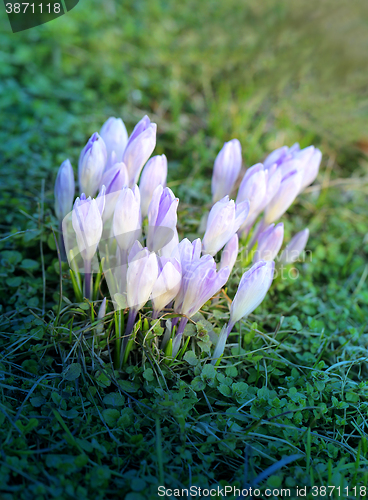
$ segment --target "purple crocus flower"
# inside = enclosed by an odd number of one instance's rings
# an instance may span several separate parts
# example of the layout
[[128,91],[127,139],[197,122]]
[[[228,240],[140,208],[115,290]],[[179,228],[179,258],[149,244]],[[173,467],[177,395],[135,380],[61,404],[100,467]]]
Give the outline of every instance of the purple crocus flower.
[[212,208],[208,217],[206,231],[202,243],[202,253],[214,256],[232,237],[246,220],[249,210],[249,204],[248,200],[235,204],[234,200],[229,200],[229,196],[225,196],[222,200],[218,201]]
[[224,326],[220,334],[213,356],[212,364],[215,364],[223,353],[226,341],[230,333],[236,322],[252,313],[261,303],[264,299],[272,283],[275,265],[273,261],[260,261],[253,265],[251,269],[244,273],[241,279],[235,296],[230,309],[230,320],[227,326]]
[[276,225],[272,224],[264,231],[259,235],[258,240],[258,244],[257,249],[254,255],[253,262],[264,261],[273,261],[278,253],[282,245],[284,233],[284,226],[282,222]]
[[318,173],[319,168],[322,156],[321,152],[313,146],[309,146],[303,149],[296,143],[291,147],[284,146],[271,153],[266,159],[264,163],[265,169],[269,169],[276,164],[277,169],[281,169],[283,178],[292,169],[294,160],[297,160],[298,164],[298,169],[302,171],[302,179],[300,187],[300,192],[312,183],[315,179]]
[[103,216],[103,221],[106,222],[113,215],[117,200],[119,196],[121,189],[128,184],[128,175],[127,170],[125,164],[121,162],[122,163],[117,163],[111,168],[104,173],[100,184],[106,186],[105,206],[105,210]]
[[116,162],[121,162],[123,155],[125,149],[128,141],[128,136],[126,128],[124,123],[121,118],[110,117],[104,124],[101,129],[100,134],[106,145],[107,155],[109,159],[113,153],[115,154]]
[[302,231],[298,232],[290,241],[283,251],[280,257],[280,262],[284,264],[290,264],[296,261],[300,255],[304,250],[308,240],[309,236],[309,229],[307,228]]
[[146,247],[133,255],[129,254],[126,278],[126,298],[129,309],[129,314],[124,338],[122,347],[123,353],[131,334],[138,311],[142,308],[149,299],[151,295],[153,287],[158,277],[158,266],[157,257],[154,252],[150,252]]
[[152,199],[148,209],[148,222],[147,243],[147,247],[151,250],[156,252],[164,247],[172,240],[177,222],[177,209],[179,201],[169,187],[163,188],[160,184],[153,193]]
[[78,249],[82,256],[84,261],[91,261],[95,253],[102,234],[102,219],[98,202],[96,199],[86,198],[82,194],[81,198],[78,197],[75,201],[72,213],[72,223],[77,239]]
[[275,265],[273,261],[260,261],[253,265],[251,269],[244,273],[241,279],[235,296],[231,306],[229,327],[231,331],[235,323],[242,318],[247,316],[257,308],[263,300],[272,283]]
[[221,255],[220,268],[221,269],[228,267],[230,272],[231,272],[235,264],[238,255],[239,245],[239,239],[236,233],[229,241],[224,248]]
[[241,226],[241,230],[248,228],[250,228],[261,211],[266,196],[268,175],[268,171],[265,171],[262,164],[258,163],[247,170],[240,184],[236,201],[238,203],[248,200],[249,202],[249,213],[245,223]]
[[288,165],[288,169],[281,181],[278,191],[268,204],[265,210],[264,225],[268,225],[277,220],[286,212],[295,199],[300,190],[303,174],[303,173],[294,162],[294,165]]
[[156,187],[160,185],[164,187],[166,186],[167,170],[167,160],[165,155],[159,155],[151,158],[147,163],[143,169],[139,186],[141,194],[141,209],[143,218],[147,215],[149,205],[152,199],[153,193]]
[[300,191],[304,190],[307,187],[315,180],[318,174],[320,165],[322,158],[322,154],[319,149],[315,148],[312,155],[310,156],[309,161],[305,164],[304,168],[303,177],[302,183]]
[[178,247],[178,251],[182,269],[183,276],[186,273],[192,263],[199,260],[201,253],[201,248],[202,244],[200,238],[198,238],[192,242],[191,242],[186,238],[179,243]]
[[94,196],[98,189],[105,167],[107,159],[107,154],[105,144],[103,140],[98,133],[94,133],[89,140],[80,155],[78,169],[80,190],[88,196]]
[[180,289],[182,273],[180,262],[175,258],[168,258],[162,257],[158,259],[159,271],[158,277],[153,287],[152,292],[151,299],[153,307],[153,318],[157,318],[159,312],[167,306],[177,295]]
[[72,167],[68,158],[61,165],[58,171],[54,189],[55,205],[55,211],[57,218],[61,221],[72,209],[75,191],[74,175]]
[[144,165],[154,150],[156,143],[156,132],[157,126],[155,123],[151,123],[149,117],[145,115],[135,127],[129,139],[123,155],[123,161],[127,167],[129,179],[129,185],[132,186],[137,183],[141,171]]
[[149,252],[148,248],[144,248],[133,256],[129,254],[127,277],[127,301],[128,307],[136,312],[140,310],[149,299],[154,285],[157,279],[158,273],[158,266],[157,257],[154,252]]
[[125,253],[129,251],[134,243],[141,235],[141,224],[140,201],[140,195],[138,186],[134,185],[133,189],[124,186],[120,192],[119,197],[116,203],[113,219],[113,232],[120,248]]
[[173,356],[177,355],[184,329],[189,317],[193,316],[206,302],[222,288],[228,279],[230,272],[229,268],[226,267],[217,272],[215,260],[210,255],[206,255],[198,259],[193,260],[187,267],[185,272],[183,272],[180,290],[176,298],[174,306],[175,311],[186,316],[181,319],[173,344]]
[[[86,198],[84,193],[75,201],[72,213],[72,223],[76,236],[78,248],[84,262],[85,282],[85,294],[86,298],[91,298],[92,294],[91,269],[92,260],[95,254],[102,235],[103,226],[101,214],[104,208],[104,196],[105,188],[104,185],[100,196],[96,199]],[[65,224],[65,230],[67,233],[67,224]]]
[[216,158],[214,165],[212,180],[212,193],[213,203],[217,202],[227,195],[230,195],[233,189],[241,169],[242,161],[241,147],[240,142],[236,139],[226,142]]

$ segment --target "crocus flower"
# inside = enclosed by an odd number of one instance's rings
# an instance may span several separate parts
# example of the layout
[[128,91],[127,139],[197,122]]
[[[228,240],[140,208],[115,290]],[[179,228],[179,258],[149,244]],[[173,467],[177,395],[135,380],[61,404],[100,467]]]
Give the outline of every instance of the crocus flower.
[[212,364],[216,363],[218,359],[223,353],[226,341],[230,333],[236,322],[252,313],[261,303],[264,299],[271,285],[273,277],[275,265],[273,261],[260,261],[253,265],[252,268],[245,272],[241,279],[230,309],[230,320],[227,326],[222,329],[213,356]]
[[179,254],[178,252],[179,238],[178,233],[176,228],[174,228],[173,232],[172,237],[169,242],[158,251],[158,254],[162,257],[175,257],[179,259],[180,260]]
[[192,262],[199,260],[201,252],[201,246],[202,246],[200,238],[198,238],[192,242],[185,238],[178,244],[178,249],[183,276],[187,272]]
[[225,196],[222,200],[218,201],[212,208],[209,214],[206,230],[202,243],[202,253],[214,256],[230,239],[238,230],[241,225],[245,222],[249,211],[249,203],[247,200],[238,204],[237,204],[227,196]]
[[104,124],[101,129],[100,134],[105,143],[107,152],[107,156],[110,157],[113,152],[115,152],[117,163],[122,161],[123,154],[128,141],[128,136],[126,128],[124,123],[121,118],[110,117]]
[[225,144],[217,156],[214,165],[212,180],[212,198],[214,203],[220,200],[226,195],[230,195],[240,172],[242,163],[241,147],[240,143],[237,139],[233,139]]
[[225,268],[217,272],[216,269],[216,264],[212,256],[206,255],[197,260],[193,261],[183,276],[181,289],[175,302],[175,310],[190,317],[196,313],[205,302],[210,299],[213,295],[219,291],[226,282],[229,276],[229,269]]
[[321,152],[313,146],[309,146],[303,149],[296,143],[291,147],[284,146],[271,153],[266,159],[263,166],[267,169],[274,165],[282,171],[282,178],[287,174],[286,170],[290,164],[295,160],[297,160],[299,164],[299,169],[303,172],[301,185],[300,188],[300,192],[312,183],[317,176],[322,156]]
[[127,252],[141,235],[141,224],[140,201],[140,195],[138,186],[136,185],[131,189],[127,187],[123,187],[116,203],[113,219],[113,232],[121,250]]
[[247,316],[257,308],[263,300],[272,283],[274,268],[274,261],[260,261],[253,265],[251,269],[244,273],[241,279],[235,296],[230,309],[230,320],[231,330],[234,324],[242,318]]
[[266,169],[270,168],[272,165],[276,164],[277,166],[282,163],[283,159],[287,157],[287,154],[289,149],[287,146],[283,146],[279,148],[270,153],[266,158],[263,163],[265,168]]
[[319,149],[315,148],[309,160],[305,165],[303,171],[303,177],[302,184],[300,190],[301,191],[314,182],[317,176],[322,158],[322,154]]
[[100,208],[96,199],[86,198],[82,194],[81,198],[78,197],[75,201],[72,213],[72,222],[74,230],[76,234],[78,248],[82,256],[84,261],[91,261],[95,253],[102,234],[102,230],[103,226]]
[[164,257],[158,259],[159,271],[158,277],[153,287],[151,299],[153,307],[153,318],[157,318],[159,312],[163,309],[175,298],[179,291],[181,283],[181,266],[179,261],[174,258],[169,259]]
[[58,171],[54,189],[55,205],[55,211],[57,218],[61,221],[72,209],[74,197],[75,190],[74,175],[72,167],[70,162],[68,158],[61,165]]
[[117,157],[115,151],[111,151],[113,152],[108,156],[105,168],[105,172],[109,170],[111,168],[117,163],[119,163],[121,162],[118,162]]
[[97,320],[101,320],[100,321],[96,328],[96,333],[97,335],[101,335],[103,333],[104,327],[103,320],[106,314],[106,305],[107,301],[106,297],[105,297],[102,302],[99,309],[97,317]]
[[198,259],[192,260],[182,277],[181,287],[174,304],[174,310],[186,316],[182,318],[176,335],[173,342],[173,356],[177,355],[184,329],[189,317],[193,316],[206,302],[222,288],[228,279],[230,272],[228,267],[223,268],[218,273],[216,270],[216,264],[213,258],[209,255],[205,255]]
[[172,240],[177,222],[177,209],[179,201],[169,187],[163,188],[160,184],[154,191],[151,202],[148,209],[148,223],[147,246],[151,251],[158,251],[166,245]]
[[266,194],[267,189],[268,171],[265,171],[262,164],[258,163],[247,170],[240,184],[236,201],[238,203],[248,200],[249,202],[249,214],[242,228],[243,229],[252,225],[259,214],[262,208]]
[[230,272],[231,272],[235,264],[238,254],[239,243],[239,239],[236,233],[229,241],[224,248],[222,252],[220,264],[220,269],[228,267]]
[[309,229],[307,228],[302,231],[298,232],[290,241],[283,251],[280,257],[280,262],[284,264],[290,264],[296,261],[305,248],[309,237]]
[[282,178],[281,170],[277,168],[277,164],[275,164],[265,171],[266,177],[266,193],[262,203],[259,209],[259,213],[263,211],[267,205],[274,197],[279,190]]
[[130,309],[122,349],[124,351],[130,335],[133,329],[134,323],[138,312],[145,304],[149,299],[158,276],[158,266],[157,257],[154,252],[150,252],[146,247],[141,250],[133,253],[134,255],[129,254],[128,263],[128,267],[126,277],[126,296],[127,304]]
[[101,181],[101,185],[106,185],[106,201],[105,208],[103,216],[103,222],[107,221],[113,215],[117,200],[119,196],[121,189],[128,184],[128,177],[127,170],[125,164],[121,162],[122,163],[117,163],[111,168],[104,173]]
[[150,253],[147,248],[143,248],[141,251],[134,255],[134,259],[129,256],[127,275],[127,299],[128,307],[137,312],[142,308],[149,299],[158,276],[158,268],[157,255],[153,252]]
[[103,140],[98,133],[94,133],[91,137],[82,151],[79,160],[78,170],[79,178],[79,184],[80,190],[88,196],[94,196],[99,186],[105,167],[107,159],[107,154],[105,144]]
[[267,206],[265,210],[264,223],[268,225],[280,218],[292,204],[300,190],[303,174],[304,173],[295,166],[292,170],[288,171],[282,179],[279,189]]
[[253,226],[257,218],[264,210],[267,205],[273,198],[279,189],[282,177],[280,168],[279,170],[276,164],[272,165],[270,168],[266,169],[260,163],[249,169],[246,173],[239,189],[237,200],[237,202],[240,201],[247,196],[250,201],[250,211],[245,222],[241,227],[239,233],[245,236]]
[[148,212],[148,208],[152,198],[154,190],[160,185],[164,187],[166,186],[167,170],[167,160],[165,155],[159,155],[151,158],[147,163],[143,169],[139,185],[141,196],[141,206],[142,216],[145,217]]
[[265,169],[269,169],[272,165],[276,164],[277,166],[281,165],[285,161],[291,159],[294,153],[300,151],[300,147],[298,143],[296,143],[291,147],[283,146],[275,150],[267,156],[263,163]]
[[284,226],[282,222],[276,225],[272,224],[264,231],[259,235],[258,240],[258,246],[253,259],[253,262],[264,261],[273,261],[280,249],[282,245],[284,233]]
[[154,149],[156,144],[156,132],[157,126],[155,123],[151,123],[148,116],[144,116],[140,122],[135,127],[129,139],[123,155],[123,162],[127,165],[130,186],[136,184],[143,166],[147,161]]
[[72,215],[72,223],[76,236],[78,248],[84,262],[85,282],[85,294],[86,298],[91,298],[92,293],[91,266],[92,260],[95,254],[102,235],[103,226],[101,214],[104,208],[104,195],[105,187],[103,187],[102,195],[96,200],[89,197],[87,200],[84,194],[77,198],[74,204]]

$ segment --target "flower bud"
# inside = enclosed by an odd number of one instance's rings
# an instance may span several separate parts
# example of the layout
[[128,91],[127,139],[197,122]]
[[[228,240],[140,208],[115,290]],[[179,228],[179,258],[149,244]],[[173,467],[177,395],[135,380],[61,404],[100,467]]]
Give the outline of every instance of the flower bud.
[[272,165],[276,164],[278,166],[281,164],[288,155],[289,149],[287,146],[283,146],[279,148],[270,153],[266,158],[263,163],[265,169],[269,169]]
[[153,193],[156,187],[160,185],[164,187],[166,186],[167,170],[167,160],[165,155],[159,155],[151,158],[147,163],[143,169],[139,185],[141,196],[141,209],[143,218],[147,215],[149,205],[152,199]]
[[99,309],[98,316],[97,314],[97,319],[103,319],[105,317],[106,311],[106,304],[107,300],[106,297],[105,297],[102,302]]
[[151,202],[148,209],[148,223],[147,246],[151,251],[157,251],[161,249],[169,243],[173,239],[176,228],[177,220],[177,209],[179,201],[169,187],[163,188],[160,184],[154,191]]
[[180,289],[181,281],[181,266],[178,260],[174,258],[170,259],[161,257],[159,260],[159,275],[153,287],[151,298],[154,312],[156,317],[158,312],[165,308],[177,295]]
[[258,246],[254,256],[253,262],[264,261],[270,261],[274,260],[278,253],[282,245],[284,233],[284,227],[283,223],[276,224],[278,225],[271,224],[265,231],[261,233],[258,239]]
[[206,230],[202,243],[202,253],[214,256],[232,237],[238,230],[241,225],[245,222],[249,211],[249,202],[245,201],[236,205],[234,200],[229,200],[229,196],[225,196],[222,200],[218,201],[212,208],[209,214]]
[[157,257],[154,252],[149,252],[147,248],[145,248],[133,257],[135,258],[128,263],[127,276],[127,306],[135,311],[139,311],[149,299],[154,285],[158,276],[158,268]]
[[286,175],[282,178],[280,186],[276,194],[266,207],[264,219],[265,224],[268,225],[280,218],[288,209],[295,199],[300,190],[303,172],[294,166],[294,169],[286,173]]
[[72,223],[76,236],[79,250],[85,262],[91,262],[101,238],[103,226],[99,205],[96,199],[87,198],[89,199],[76,198],[72,213]]
[[244,225],[242,225],[241,229],[249,228],[254,222],[262,209],[262,205],[266,196],[268,172],[263,169],[263,165],[259,163],[249,168],[243,178],[240,185],[236,201],[238,203],[247,200],[249,201],[249,213]]
[[82,151],[79,160],[78,170],[79,178],[79,184],[80,190],[88,196],[94,196],[99,186],[103,174],[107,159],[107,154],[105,145],[103,140],[98,133],[94,133],[91,137]]
[[202,246],[200,238],[198,238],[191,243],[186,237],[178,244],[178,249],[183,276],[186,273],[192,263],[193,262],[199,260],[201,252],[201,246]]
[[239,239],[236,233],[229,241],[224,248],[222,252],[220,264],[220,270],[228,266],[230,273],[231,273],[236,261],[238,255]]
[[216,264],[212,256],[206,255],[197,260],[193,260],[183,275],[180,290],[175,301],[174,310],[189,317],[193,316],[203,305],[206,302],[221,289],[228,279],[230,272],[228,266],[218,272],[216,270]]
[[55,213],[60,222],[72,209],[75,191],[74,175],[72,167],[68,158],[61,165],[58,171],[57,177],[55,183],[54,191],[55,203]]
[[148,116],[144,116],[141,121],[137,124],[129,138],[126,148],[123,155],[123,161],[127,167],[129,179],[129,185],[131,186],[137,183],[139,176],[144,164],[145,164],[155,148],[156,142],[156,132],[157,126],[155,123],[151,123]]
[[251,269],[244,273],[241,279],[235,296],[231,306],[230,313],[229,332],[230,332],[234,324],[242,318],[247,316],[257,308],[263,300],[272,282],[274,270],[274,261],[260,261],[253,265]]
[[318,149],[314,149],[313,155],[309,159],[309,160],[304,167],[302,184],[300,190],[301,191],[313,183],[316,178],[318,174],[320,165],[322,158],[322,152]]
[[123,186],[116,204],[113,219],[113,232],[116,238],[118,244],[121,250],[128,251],[141,234],[140,192],[136,185],[131,189]]
[[284,264],[290,264],[296,261],[304,250],[308,240],[309,236],[309,229],[307,228],[295,235],[290,241],[283,251],[280,257],[280,262]]
[[225,143],[215,160],[212,179],[212,198],[214,203],[220,200],[225,196],[231,194],[241,169],[242,162],[241,147],[240,142],[236,139],[234,139],[226,143]]
[[180,260],[179,252],[178,248],[179,242],[179,238],[178,233],[176,228],[174,228],[172,237],[168,243],[160,249],[158,253],[162,257],[168,257],[166,258],[174,257]]
[[100,134],[105,143],[108,158],[110,158],[112,153],[115,152],[116,158],[116,162],[121,162],[122,160],[123,154],[128,141],[128,136],[126,128],[121,118],[110,117],[104,124],[101,129]]
[[102,177],[101,184],[106,186],[106,201],[105,208],[103,216],[103,222],[107,221],[113,215],[117,200],[119,196],[121,189],[128,184],[128,176],[126,167],[124,163],[116,163],[113,167],[106,171],[105,172]]

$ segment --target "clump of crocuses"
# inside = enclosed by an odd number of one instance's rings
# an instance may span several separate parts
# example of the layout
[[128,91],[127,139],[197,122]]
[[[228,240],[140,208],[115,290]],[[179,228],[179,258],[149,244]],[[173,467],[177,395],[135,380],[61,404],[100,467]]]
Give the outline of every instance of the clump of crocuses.
[[[229,321],[219,334],[212,357],[213,364],[223,355],[226,341],[236,323],[250,314],[261,304],[272,283],[277,256],[283,244],[284,226],[280,219],[301,191],[316,179],[321,159],[321,152],[312,146],[302,149],[296,144],[289,148],[284,146],[271,153],[264,161],[247,169],[241,179],[242,155],[240,142],[235,138],[224,144],[215,161],[211,187],[213,205],[208,214],[204,236],[191,241],[184,237],[180,240],[177,229],[179,200],[167,185],[168,162],[165,155],[151,157],[156,145],[156,124],[144,115],[128,137],[126,126],[120,118],[110,117],[99,131],[92,135],[80,154],[78,166],[79,195],[74,202],[75,188],[73,169],[69,160],[65,160],[60,167],[55,184],[55,211],[60,224],[60,245],[70,264],[72,281],[77,296],[93,301],[99,286],[93,286],[93,272],[100,279],[103,272],[110,294],[110,300],[120,318],[119,325],[125,324],[124,331],[116,332],[116,349],[119,367],[127,360],[138,314],[145,306],[153,321],[160,321],[167,331],[161,344],[168,360],[184,354],[183,338],[188,321],[225,286],[236,264],[240,243],[251,256],[245,261],[254,265],[249,269],[245,268],[229,311]],[[287,265],[295,262],[306,246],[310,231],[304,229],[294,236],[281,254],[280,263]],[[102,322],[107,306],[105,296],[97,319]],[[84,288],[81,287],[81,271],[84,275]],[[98,331],[103,333],[103,327],[99,324]]]

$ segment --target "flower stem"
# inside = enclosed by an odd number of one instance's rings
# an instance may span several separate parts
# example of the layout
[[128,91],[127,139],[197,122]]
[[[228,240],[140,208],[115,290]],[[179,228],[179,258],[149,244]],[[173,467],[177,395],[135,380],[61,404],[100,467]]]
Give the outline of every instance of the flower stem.
[[135,309],[130,309],[129,312],[128,319],[124,336],[121,348],[121,353],[120,358],[121,362],[122,362],[124,355],[125,350],[132,333],[137,314],[138,311],[134,310]]
[[84,286],[84,296],[89,300],[93,299],[92,298],[92,278],[91,265],[91,261],[85,261],[84,264],[85,277]]
[[179,325],[177,332],[173,341],[173,351],[172,355],[174,359],[179,350],[181,339],[186,325],[188,321],[188,318],[184,317],[182,317],[180,322]]
[[59,228],[58,241],[60,253],[61,260],[64,262],[67,261],[66,251],[65,246],[62,228],[62,221],[60,221],[59,224]]

